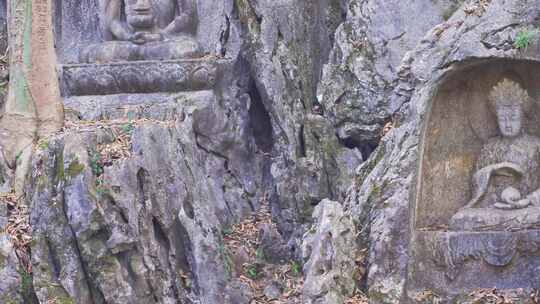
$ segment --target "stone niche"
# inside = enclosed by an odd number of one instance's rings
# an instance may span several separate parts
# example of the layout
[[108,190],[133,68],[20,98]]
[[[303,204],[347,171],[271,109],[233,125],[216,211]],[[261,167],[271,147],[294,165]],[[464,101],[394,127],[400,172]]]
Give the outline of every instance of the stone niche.
[[497,60],[473,64],[454,73],[443,81],[432,100],[423,132],[417,187],[412,212],[412,234],[408,290],[409,298],[428,290],[449,301],[478,288],[496,288],[505,290],[538,288],[540,282],[540,63],[526,61]]
[[[55,20],[54,28],[58,59],[61,90],[66,108],[87,113],[86,108],[105,107],[116,108],[120,105],[153,104],[170,100],[172,96],[187,100],[193,96],[192,92],[213,91],[230,66],[230,62],[212,55],[216,42],[211,33],[218,33],[216,17],[199,11],[198,0],[56,0],[54,4]],[[100,115],[94,114],[82,115],[94,119]]]

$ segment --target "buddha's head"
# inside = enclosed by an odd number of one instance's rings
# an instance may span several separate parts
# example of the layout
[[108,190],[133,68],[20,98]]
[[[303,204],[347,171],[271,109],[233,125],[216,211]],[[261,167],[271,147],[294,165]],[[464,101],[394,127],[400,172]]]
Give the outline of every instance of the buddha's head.
[[153,5],[151,0],[125,0],[125,11],[127,22],[135,31],[142,31],[150,29],[155,26],[155,17]]
[[529,102],[529,96],[526,90],[521,87],[520,84],[512,80],[505,78],[494,87],[490,95],[490,100],[497,118],[499,129],[501,133],[504,137],[515,137],[521,134],[523,121],[525,103]]

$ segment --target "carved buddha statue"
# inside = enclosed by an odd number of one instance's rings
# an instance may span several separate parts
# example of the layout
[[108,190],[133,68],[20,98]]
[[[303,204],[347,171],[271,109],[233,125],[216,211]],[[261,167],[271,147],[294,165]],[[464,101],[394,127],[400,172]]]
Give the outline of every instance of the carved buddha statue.
[[495,86],[490,95],[490,102],[497,118],[500,135],[489,140],[483,147],[477,159],[472,182],[472,197],[468,204],[451,219],[451,226],[485,229],[492,227],[497,230],[502,229],[520,229],[528,225],[540,225],[540,209],[534,207],[540,207],[540,138],[528,134],[523,130],[524,106],[530,99],[528,93],[517,83],[508,79],[504,79]]
[[192,0],[103,0],[101,15],[105,42],[88,46],[81,53],[81,62],[98,63],[143,60],[165,60],[201,57],[201,52],[198,44],[190,34],[194,26],[195,20],[195,14]]

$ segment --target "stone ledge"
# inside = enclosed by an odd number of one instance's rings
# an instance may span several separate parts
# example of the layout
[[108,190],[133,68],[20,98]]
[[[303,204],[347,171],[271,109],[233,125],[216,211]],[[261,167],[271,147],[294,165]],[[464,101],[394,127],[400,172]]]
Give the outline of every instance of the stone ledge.
[[168,61],[139,61],[103,64],[77,64],[61,65],[60,70],[60,79],[63,96],[75,96],[125,94],[142,93],[175,92],[207,90],[213,89],[216,84],[220,69],[228,63],[228,60],[204,59],[192,59]]
[[505,231],[473,232],[414,231],[414,239],[416,243],[411,264],[415,285],[419,286],[430,285],[436,290],[462,290],[470,288],[486,288],[495,287],[504,289],[521,288],[531,288],[540,286],[540,277],[536,277],[533,281],[530,277],[540,270],[540,230],[530,230],[526,231],[512,232]]
[[463,209],[453,216],[450,222],[450,230],[455,231],[515,231],[540,229],[540,207],[530,207],[528,208],[513,210],[503,210],[492,208],[475,208]]
[[182,108],[197,104],[215,103],[215,93],[211,90],[206,90],[202,91],[190,92],[166,93],[128,94],[82,96],[72,96],[64,98],[64,106],[66,115],[66,119],[99,120],[130,119],[142,119],[144,118],[158,120],[173,120],[180,114]]

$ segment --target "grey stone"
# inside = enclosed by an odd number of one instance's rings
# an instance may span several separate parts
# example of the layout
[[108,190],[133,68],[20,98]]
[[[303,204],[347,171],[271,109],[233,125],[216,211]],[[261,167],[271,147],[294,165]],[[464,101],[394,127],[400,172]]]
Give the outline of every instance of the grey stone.
[[[348,166],[355,167],[359,162],[356,153],[350,153],[339,141],[330,121],[321,115],[321,108],[317,101],[315,93],[323,65],[327,60],[332,43],[333,33],[343,19],[343,1],[265,1],[238,1],[238,12],[241,23],[240,29],[246,42],[244,46],[246,63],[252,82],[250,93],[266,113],[270,121],[272,146],[268,152],[272,157],[270,172],[274,189],[269,195],[273,215],[284,238],[290,238],[290,243],[295,244],[299,242],[307,223],[311,221],[313,206],[328,196],[335,199],[343,198],[350,181],[345,177],[353,173]],[[297,246],[290,246],[295,251],[295,255],[299,255]]]
[[501,135],[490,139],[482,149],[476,161],[476,171],[473,176],[472,200],[464,207],[469,208],[488,205],[500,209],[514,209],[525,208],[532,204],[536,206],[540,205],[540,194],[536,193],[540,185],[537,178],[539,167],[536,160],[540,160],[540,138],[528,134],[527,130],[523,130],[524,117],[526,105],[530,104],[530,98],[526,90],[522,89],[519,84],[505,78],[492,89],[491,96],[491,102],[497,117],[498,128]]
[[416,236],[415,256],[422,256],[422,262],[416,264],[414,270],[422,274],[414,277],[415,286],[421,287],[425,290],[431,290],[441,296],[455,296],[464,294],[463,289],[479,289],[485,286],[492,286],[502,289],[532,289],[540,283],[536,273],[540,266],[540,261],[535,257],[540,249],[538,242],[540,234],[537,230],[518,232],[419,232]]
[[[528,49],[507,48],[508,40],[513,41],[521,27],[533,24],[540,13],[538,2],[473,1],[456,10],[450,19],[427,32],[415,49],[405,55],[397,72],[398,79],[394,90],[389,97],[391,103],[403,104],[395,114],[394,128],[383,139],[368,161],[359,168],[357,180],[345,203],[347,213],[356,216],[367,230],[360,234],[359,242],[369,246],[367,286],[368,295],[373,303],[415,303],[416,295],[427,290],[437,294],[442,303],[456,300],[478,288],[493,286],[505,290],[534,285],[534,280],[525,279],[517,273],[532,273],[537,266],[536,230],[517,231],[463,231],[462,226],[455,231],[447,231],[452,217],[472,199],[471,179],[475,171],[475,162],[486,140],[497,135],[497,121],[487,108],[490,91],[509,70],[519,75],[533,100],[537,100],[538,46],[537,39],[533,39]],[[527,111],[525,129],[536,137],[537,109]],[[454,281],[450,275],[453,263],[460,266]],[[500,36],[501,29],[508,35],[508,39]],[[494,45],[484,41],[499,41]],[[445,254],[433,257],[434,252]],[[535,191],[534,185],[528,191]]]
[[4,151],[2,147],[0,147],[0,193],[8,193],[12,191],[12,185],[14,177],[14,172],[13,168],[10,168],[6,159],[5,160]]
[[[23,278],[21,274],[24,270],[17,256],[16,250],[10,236],[8,235],[7,231],[9,220],[9,211],[8,204],[4,201],[0,201],[0,303],[26,303],[23,301],[31,299],[24,299],[24,295],[32,293],[31,289],[32,287],[31,282],[26,281],[24,285],[22,283]],[[0,193],[5,194],[11,192],[12,173],[2,156],[0,163],[0,177],[2,180],[2,184],[0,187]],[[27,275],[24,279],[28,280],[31,275]],[[23,291],[23,287],[28,289]]]
[[206,103],[215,102],[216,98],[214,91],[203,90],[203,91],[176,93],[134,94],[99,95],[83,96],[72,96],[64,99],[64,105],[68,119],[72,121],[85,120],[92,120],[151,119],[161,121],[170,121],[183,118],[186,114],[181,111],[177,111],[181,105],[192,105],[198,103]]
[[[113,39],[105,26],[102,11],[105,7],[105,1],[87,1],[83,2],[73,1],[55,1],[55,31],[59,61],[64,64],[71,63],[80,63],[80,53],[85,47]],[[202,25],[198,27],[195,19],[185,31],[187,35],[181,34],[195,40],[200,47],[202,53],[228,54],[233,59],[242,41],[238,38],[239,32],[236,27],[237,21],[233,16],[233,0],[228,0],[217,2],[202,0],[194,0],[194,16],[198,17],[198,24]]]
[[149,60],[168,60],[201,57],[201,52],[198,44],[190,34],[195,26],[196,14],[193,0],[160,0],[156,1],[142,0],[109,0],[100,2],[101,9],[99,17],[101,21],[103,36],[108,41],[87,46],[82,51],[80,57],[82,62],[92,63],[96,62],[100,63],[124,61]]
[[[254,291],[227,271],[228,252],[223,248],[220,230],[257,210],[262,202],[270,202],[279,233],[266,231],[267,240],[286,241],[294,256],[304,254],[306,279],[304,294],[307,303],[342,303],[356,288],[354,255],[360,248],[369,247],[367,289],[373,303],[412,303],[416,294],[430,287],[447,302],[481,286],[480,280],[509,289],[538,282],[517,277],[518,272],[534,275],[537,262],[537,236],[534,224],[522,226],[516,223],[483,232],[484,227],[510,219],[522,219],[533,207],[510,210],[474,207],[487,220],[480,227],[471,225],[479,216],[458,217],[472,196],[471,181],[484,140],[496,134],[496,120],[486,118],[483,110],[489,91],[507,68],[517,71],[533,99],[537,99],[538,44],[534,40],[526,50],[515,51],[513,43],[522,26],[535,26],[538,18],[538,1],[470,1],[460,8],[459,1],[300,1],[196,0],[196,13],[200,25],[189,33],[187,49],[200,44],[200,51],[227,58],[227,67],[193,81],[191,74],[178,85],[176,75],[150,75],[142,65],[181,68],[185,60],[76,65],[81,49],[104,43],[128,48],[107,53],[99,60],[164,59],[171,44],[157,42],[157,54],[117,37],[107,37],[102,1],[56,1],[55,33],[61,69],[86,72],[92,83],[84,86],[84,77],[73,76],[72,90],[63,88],[70,121],[120,119],[123,125],[134,119],[128,158],[106,162],[102,173],[95,158],[96,147],[112,143],[116,131],[98,124],[79,127],[54,136],[35,154],[26,193],[32,210],[34,284],[41,303],[52,297],[71,298],[78,303],[124,302],[129,303],[249,303]],[[525,191],[519,187],[503,189],[505,202],[528,195],[538,186],[530,184]],[[392,118],[394,128],[378,143],[384,125]],[[492,277],[473,276],[468,269],[484,269]],[[122,69],[135,67],[137,77],[129,79]],[[537,136],[534,116],[525,129]],[[497,268],[509,272],[508,278],[497,275]],[[219,65],[218,61],[205,60],[205,65]],[[337,260],[331,258],[331,251],[339,252]],[[325,198],[345,202],[330,204]],[[92,50],[94,60],[102,55]],[[311,236],[310,222],[316,222]],[[284,247],[269,248],[278,252]]]
[[472,176],[471,199],[450,221],[451,230],[481,231],[498,230],[506,231],[532,229],[539,228],[540,212],[539,214],[540,197],[539,190],[540,184],[538,180],[540,155],[540,140],[537,136],[528,134],[528,130],[524,130],[525,117],[525,109],[530,107],[531,100],[526,90],[519,84],[506,77],[494,87],[490,94],[490,101],[496,115],[499,135],[491,138],[483,146],[476,159],[475,171]]
[[491,208],[478,208],[462,209],[451,218],[450,223],[450,230],[457,231],[514,231],[536,229],[540,229],[540,208],[536,207],[529,207],[516,210],[502,210]]
[[[539,68],[538,64],[520,62],[502,61],[497,70],[481,64],[456,73],[470,76],[488,72],[487,76],[475,78],[468,83],[470,98],[466,101],[456,101],[469,104],[463,108],[452,108],[445,100],[459,100],[465,97],[455,89],[434,97],[431,118],[428,122],[430,130],[425,134],[420,177],[421,184],[416,205],[416,228],[412,246],[410,287],[431,289],[439,295],[451,298],[459,296],[463,291],[490,285],[503,289],[532,288],[539,283],[530,275],[538,269],[537,255],[540,249],[537,245],[539,215],[536,194],[539,185],[537,181],[538,153],[538,130],[534,126],[537,119],[537,105],[531,102],[528,91],[533,92],[528,86],[528,80],[521,85],[508,77],[508,70],[512,71],[516,79],[529,77],[528,72]],[[459,136],[444,145],[433,144],[455,132],[459,132]],[[450,130],[446,126],[459,124],[462,120],[470,121],[458,130]],[[444,86],[452,86],[463,83],[462,77],[458,82],[451,78]],[[436,190],[439,185],[452,185],[444,189]],[[435,134],[438,127],[441,133]]]
[[[21,283],[20,264],[15,249],[9,236],[6,231],[8,223],[9,217],[8,205],[4,202],[0,202],[0,302],[5,303],[14,303],[12,304],[24,303],[23,295],[21,291]],[[5,194],[12,191],[13,171],[6,160],[3,147],[0,147],[0,193]],[[8,47],[7,14],[7,0],[0,2],[0,55],[6,54]],[[9,80],[9,67],[3,64],[0,68],[0,82],[4,83]],[[7,95],[7,90],[2,89],[0,93],[0,105],[4,106]]]
[[[19,272],[19,262],[9,236],[5,232],[0,232],[0,301],[3,303],[24,303],[21,291],[21,276]],[[0,209],[0,219],[6,215]],[[0,224],[0,230],[3,230],[1,223]],[[31,288],[27,282],[27,288]]]
[[[5,54],[8,46],[8,42],[7,21],[6,17],[8,17],[3,13],[1,14],[0,15],[0,54]],[[6,12],[5,7],[0,6],[0,11],[2,12]],[[1,80],[5,80],[6,76],[2,75]],[[4,71],[1,72],[4,73]]]
[[289,261],[291,257],[290,249],[287,247],[285,242],[283,238],[277,230],[275,226],[270,224],[265,224],[261,226],[260,235],[260,248],[264,256],[265,261],[277,264]]
[[283,288],[282,287],[278,282],[273,281],[265,287],[263,292],[265,296],[268,300],[278,300],[281,296],[283,292]]
[[347,18],[336,30],[333,47],[323,71],[323,76],[317,90],[317,98],[325,109],[325,115],[330,119],[340,138],[352,145],[362,147],[365,157],[372,151],[381,135],[384,126],[401,106],[400,100],[392,99],[391,94],[397,83],[399,65],[406,52],[414,48],[428,30],[450,16],[461,1],[457,0],[445,1],[437,1],[425,0],[421,1],[377,0],[367,1],[353,0],[346,3]]
[[[126,302],[145,303],[156,301],[160,303],[248,303],[252,292],[228,272],[229,254],[222,246],[221,229],[246,216],[258,208],[266,189],[264,157],[255,153],[256,144],[250,133],[249,98],[234,98],[238,93],[233,86],[223,87],[219,81],[216,90],[174,94],[154,94],[70,97],[66,105],[74,113],[72,122],[77,123],[79,118],[90,119],[120,118],[124,121],[106,128],[89,125],[67,130],[49,139],[34,157],[34,173],[28,189],[35,243],[31,246],[34,265],[34,280],[38,297],[42,302],[56,294],[71,298],[78,303]],[[131,123],[129,157],[102,163],[96,160],[97,147],[113,143],[117,133]],[[146,108],[130,116],[130,110]],[[229,286],[239,286],[241,291]]]
[[7,1],[4,1],[0,3],[0,54],[2,54],[6,53],[8,46],[8,39],[7,18],[8,14],[7,5]]
[[324,199],[315,209],[313,215],[315,220],[311,229],[307,231],[302,244],[302,256],[304,263],[305,282],[302,291],[303,303],[342,303],[347,299],[352,296],[356,288],[355,274],[356,261],[359,251],[355,242],[357,232],[351,217],[345,214],[343,208],[339,203]]
[[146,93],[192,91],[213,89],[216,84],[217,73],[223,74],[224,66],[228,66],[225,61],[207,60],[181,60],[179,61],[150,61],[113,64],[63,65],[61,75],[63,88],[62,92],[64,96],[97,95],[109,95],[123,93]]
[[[528,71],[538,69],[539,65],[522,62],[500,61],[496,68],[480,64],[455,72],[458,78],[449,78],[446,83],[442,83],[444,93],[433,97],[433,107],[424,140],[422,160],[423,168],[419,173],[421,184],[416,201],[416,216],[414,237],[411,242],[410,273],[411,295],[423,288],[432,290],[444,298],[456,298],[465,290],[491,285],[502,289],[527,288],[535,285],[534,280],[521,280],[521,274],[533,272],[538,268],[535,257],[539,249],[534,245],[538,227],[538,208],[533,205],[537,185],[535,172],[537,164],[537,130],[533,123],[538,119],[536,105],[529,103],[531,107],[521,121],[521,105],[528,105],[528,93],[511,80],[501,81],[509,70],[525,80],[523,87],[529,88]],[[475,81],[467,81],[469,98],[463,96],[459,89],[447,90],[456,85],[463,85],[464,74]],[[453,137],[452,141],[444,145],[435,144],[448,136]],[[462,108],[456,107],[459,103],[469,105]],[[445,100],[455,100],[454,107]],[[488,100],[494,105],[491,113]],[[521,230],[530,231],[524,234],[517,233]],[[504,270],[505,276],[496,274]],[[431,255],[422,246],[430,249]],[[515,153],[516,149],[523,152]]]
[[[161,41],[153,41],[153,39],[163,39],[161,38],[155,38],[148,33],[149,38],[131,38],[134,39],[143,39],[144,42],[122,41],[110,41],[99,44],[87,46],[80,55],[80,61],[86,63],[103,63],[133,61],[160,60],[173,60],[185,58],[195,58],[202,57],[198,44],[192,38],[188,37],[177,38],[177,40]],[[147,39],[150,41],[145,41]]]

